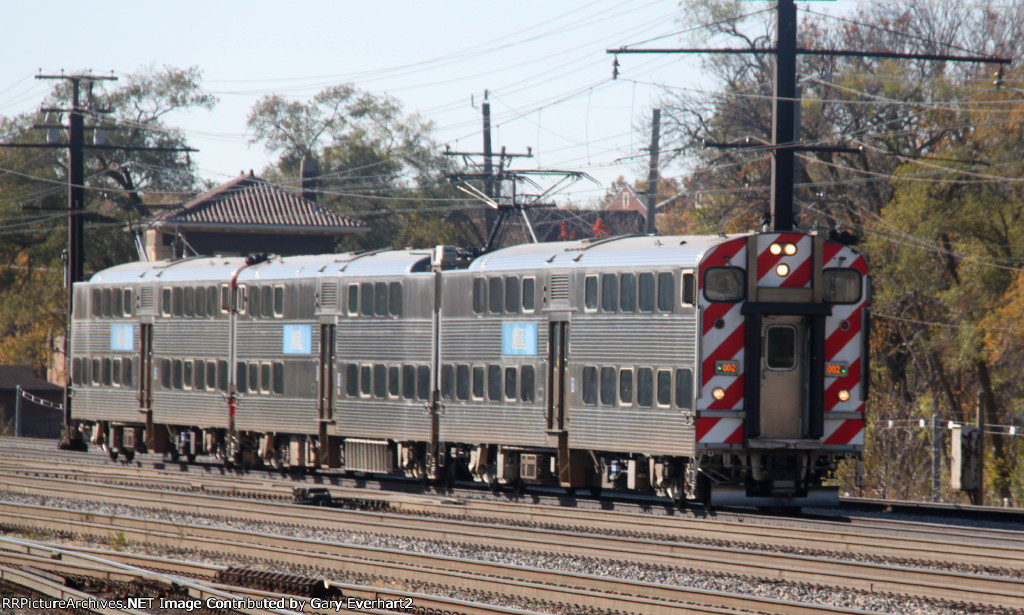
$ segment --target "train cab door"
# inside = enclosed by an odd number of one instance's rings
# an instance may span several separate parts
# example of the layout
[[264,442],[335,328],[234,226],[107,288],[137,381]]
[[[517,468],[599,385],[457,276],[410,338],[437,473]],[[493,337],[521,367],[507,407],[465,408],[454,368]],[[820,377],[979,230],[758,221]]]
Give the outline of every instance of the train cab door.
[[149,413],[152,406],[153,362],[153,324],[140,324],[140,342],[138,384],[139,413]]
[[562,320],[549,323],[548,366],[547,422],[548,436],[564,433],[567,427],[565,412],[566,401],[567,367],[568,323]]
[[320,372],[318,398],[319,419],[323,422],[333,421],[334,402],[335,358],[335,347],[336,325],[332,324],[321,324],[319,363]]
[[802,438],[807,436],[807,414],[808,384],[809,328],[807,319],[795,316],[773,316],[765,315],[761,324],[760,398],[760,436],[764,438]]

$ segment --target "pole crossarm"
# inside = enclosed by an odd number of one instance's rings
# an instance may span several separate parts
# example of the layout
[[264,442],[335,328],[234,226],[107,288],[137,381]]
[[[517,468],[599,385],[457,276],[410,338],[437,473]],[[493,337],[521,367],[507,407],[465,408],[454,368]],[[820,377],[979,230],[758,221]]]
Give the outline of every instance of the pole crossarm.
[[[954,61],[980,63],[1011,64],[1013,59],[998,56],[976,55],[920,54],[895,52],[816,49],[797,47],[795,51],[800,55],[811,55],[845,57],[865,57],[899,59],[911,59],[935,61]],[[606,53],[615,55],[624,54],[704,53],[713,54],[778,54],[778,47],[748,48],[652,48],[636,49],[625,47],[615,49],[606,49]]]

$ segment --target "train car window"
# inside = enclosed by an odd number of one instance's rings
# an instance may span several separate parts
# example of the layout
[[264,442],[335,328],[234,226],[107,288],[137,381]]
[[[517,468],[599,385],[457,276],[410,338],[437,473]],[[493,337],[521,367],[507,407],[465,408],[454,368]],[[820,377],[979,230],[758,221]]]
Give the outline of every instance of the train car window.
[[518,313],[520,306],[520,282],[518,277],[507,277],[505,280],[505,312],[512,314]]
[[796,351],[797,333],[795,327],[788,325],[773,325],[766,328],[765,332],[764,353],[765,367],[771,370],[786,371],[794,369],[796,365]]
[[97,358],[93,358],[91,362],[91,379],[92,385],[96,386],[100,385],[101,381],[101,359]]
[[489,306],[489,312],[493,314],[498,314],[502,313],[503,307],[503,280],[499,277],[494,277],[489,279],[488,284]]
[[505,367],[504,381],[505,399],[513,402],[517,399],[518,387],[518,371],[516,367]]
[[640,312],[648,313],[653,312],[655,290],[654,277],[653,273],[640,273],[638,280],[638,306]]
[[235,307],[238,314],[245,314],[248,306],[247,303],[248,294],[246,285],[240,285],[236,288]]
[[664,272],[658,275],[658,309],[662,312],[672,312],[674,308],[675,298],[675,291],[674,278],[672,273]]
[[403,299],[402,290],[402,284],[399,282],[391,282],[389,285],[389,292],[388,309],[389,315],[396,317],[401,317],[402,313],[402,303]]
[[823,300],[829,303],[842,304],[852,304],[860,301],[862,285],[860,272],[854,269],[844,268],[831,268],[823,270]]
[[252,362],[248,364],[248,375],[249,393],[260,393],[260,366],[258,362]]
[[520,399],[524,402],[535,402],[535,392],[536,388],[535,381],[535,368],[531,365],[525,365],[520,368]]
[[218,387],[218,361],[211,360],[206,362],[205,368],[206,372],[205,381],[206,379],[206,391],[215,391]]
[[453,400],[455,393],[455,383],[454,366],[450,364],[446,364],[442,366],[441,373],[441,397],[446,400]]
[[423,365],[417,367],[417,396],[419,400],[431,400],[431,371],[429,366]]
[[172,388],[176,390],[182,390],[184,382],[184,362],[180,359],[174,359],[172,362]]
[[400,397],[401,391],[401,376],[400,367],[396,365],[391,365],[388,370],[388,389],[389,397],[394,398]]
[[672,392],[671,377],[671,371],[666,369],[659,369],[657,373],[656,392],[657,390],[657,403],[659,407],[667,407],[671,405],[671,396]]
[[215,286],[210,286],[206,288],[207,314],[212,317],[217,315],[220,306],[218,304],[218,288]]
[[127,357],[122,357],[122,378],[121,378],[123,386],[129,387],[133,385],[133,363],[131,358]]
[[114,386],[121,386],[121,367],[122,367],[120,359],[113,359],[111,362],[111,381]]
[[532,313],[535,309],[535,278],[530,277],[522,278],[522,308],[524,313]]
[[132,289],[123,289],[123,298],[124,316],[132,316],[134,312],[134,297]]
[[604,274],[601,280],[601,308],[603,312],[613,313],[617,311],[618,291],[617,276],[614,274]]
[[359,312],[359,284],[348,284],[348,314],[351,316],[356,316]]
[[627,313],[631,313],[635,311],[636,305],[636,289],[635,274],[629,273],[623,273],[620,278],[620,288],[619,307],[622,312]]
[[484,278],[473,278],[473,289],[472,293],[473,311],[477,314],[484,314],[486,303],[486,283]]
[[103,289],[102,294],[102,304],[101,302],[102,316],[105,317],[109,317],[113,314],[111,312],[112,306],[111,289]]
[[180,287],[172,287],[172,312],[173,316],[178,317],[182,316],[183,312],[183,289]]
[[472,369],[472,395],[475,400],[482,400],[484,397],[484,386],[485,374],[483,366],[474,366]]
[[695,305],[696,298],[695,291],[695,274],[691,271],[683,272],[681,277],[682,281],[682,298],[681,296],[682,305],[687,306],[691,306]]
[[227,284],[223,284],[221,287],[220,308],[222,313],[226,313],[230,311],[231,303],[231,287]]
[[[261,313],[263,317],[272,318],[276,315],[274,290],[273,286],[268,285],[261,288]],[[283,302],[283,294],[282,296],[282,304]],[[283,312],[283,304],[282,306],[282,314]]]
[[692,371],[688,369],[677,369],[675,373],[675,404],[677,408],[688,410],[692,409],[693,388],[693,382]]
[[373,369],[373,396],[382,399],[386,398],[387,394],[387,367],[383,364],[374,364]]
[[248,300],[247,311],[251,318],[260,318],[261,314],[261,287],[257,286],[248,286],[246,290],[246,295]]
[[91,315],[94,317],[99,317],[101,313],[102,293],[101,289],[97,288],[93,288],[91,295]]
[[278,285],[273,288],[274,293],[273,302],[273,315],[276,317],[281,317],[284,315],[285,303],[285,289],[283,285]]
[[76,357],[72,359],[72,365],[71,376],[72,383],[76,385],[81,384],[81,357]]
[[346,364],[345,379],[346,392],[349,397],[358,397],[358,365],[354,364]]
[[194,370],[195,366],[193,360],[184,360],[182,363],[183,367],[182,372],[182,388],[185,390],[192,390],[194,381]]
[[260,392],[263,394],[270,394],[272,382],[272,368],[271,363],[260,363]]
[[183,289],[184,300],[183,305],[183,315],[189,317],[195,316],[194,304],[195,306],[194,288],[189,286]]
[[359,381],[360,385],[359,389],[361,397],[370,397],[372,393],[372,369],[370,365],[362,365],[360,368],[360,374]]
[[112,289],[111,293],[113,304],[111,310],[111,316],[120,317],[124,315],[123,292],[116,289]]
[[217,377],[218,389],[223,392],[227,392],[229,388],[229,366],[227,360],[219,360],[217,364]]
[[377,282],[374,286],[374,314],[377,316],[387,316],[388,310],[388,301],[389,297],[387,283],[383,282]]
[[637,369],[636,378],[636,394],[638,407],[651,408],[653,404],[654,389],[653,384],[653,369],[645,367]]
[[238,362],[236,365],[236,386],[239,393],[246,393],[248,390],[247,380],[248,370],[248,365],[244,362]]
[[598,279],[596,275],[592,276],[586,276],[584,287],[584,307],[586,311],[596,311],[598,304]]
[[487,369],[488,399],[490,401],[501,401],[502,389],[501,366],[497,365],[489,365]]
[[745,270],[735,267],[709,267],[704,274],[704,294],[707,300],[713,302],[734,302],[741,301],[745,294]]
[[172,373],[171,362],[169,359],[162,359],[160,362],[160,378],[161,386],[165,389],[171,389],[171,371]]
[[461,364],[456,367],[456,372],[455,376],[456,384],[455,394],[457,399],[464,401],[469,399],[470,385],[470,370],[468,365]]
[[195,287],[194,312],[197,317],[206,317],[206,287]]
[[600,375],[600,401],[603,406],[611,406],[615,404],[616,398],[616,371],[614,367],[602,367]]
[[584,405],[596,405],[597,401],[597,368],[592,366],[584,366],[582,378],[582,397]]
[[373,284],[368,282],[360,284],[360,292],[361,296],[360,305],[360,313],[365,316],[373,316],[373,310],[374,301],[373,292]]
[[274,362],[272,365],[272,393],[278,395],[284,395],[284,366],[283,362]]
[[207,389],[205,380],[206,374],[206,364],[205,360],[200,359],[195,361],[194,372],[194,380],[193,385],[195,390],[200,391]]
[[102,363],[102,384],[105,386],[110,386],[112,383],[112,379],[111,358],[103,358]]
[[619,374],[619,401],[621,406],[631,406],[633,402],[634,384],[632,368],[622,368]]
[[403,365],[402,371],[403,373],[403,397],[408,400],[411,400],[415,398],[415,386],[416,382],[415,375],[415,366],[411,365]]

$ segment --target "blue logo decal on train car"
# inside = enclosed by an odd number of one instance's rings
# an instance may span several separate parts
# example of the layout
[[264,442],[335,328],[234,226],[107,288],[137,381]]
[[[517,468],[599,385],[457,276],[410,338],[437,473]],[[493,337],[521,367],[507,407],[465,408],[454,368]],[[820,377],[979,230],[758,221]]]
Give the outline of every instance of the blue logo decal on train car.
[[312,350],[312,325],[283,325],[283,345],[282,352],[285,354],[311,354]]
[[538,327],[537,323],[514,322],[516,323],[503,323],[502,334],[502,355],[524,355],[533,356],[537,355],[538,339]]
[[110,330],[110,349],[120,351],[132,351],[134,346],[134,324],[112,324]]

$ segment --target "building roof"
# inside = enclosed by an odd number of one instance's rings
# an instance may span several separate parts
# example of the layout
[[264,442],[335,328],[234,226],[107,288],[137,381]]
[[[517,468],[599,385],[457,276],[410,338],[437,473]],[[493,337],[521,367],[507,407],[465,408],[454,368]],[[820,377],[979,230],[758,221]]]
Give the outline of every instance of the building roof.
[[39,393],[49,393],[63,390],[62,387],[53,384],[39,378],[35,374],[31,366],[27,365],[0,365],[0,391],[14,391],[18,385],[24,389]]
[[622,188],[609,203],[605,211],[634,211],[646,217],[647,209],[646,203],[634,189],[627,185]]
[[323,209],[316,203],[255,176],[250,172],[202,194],[180,207],[165,210],[151,217],[149,226],[212,231],[257,231],[298,232],[336,235],[366,231],[370,228],[361,221]]

